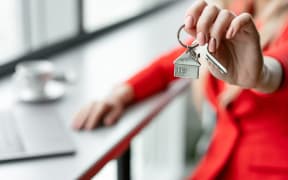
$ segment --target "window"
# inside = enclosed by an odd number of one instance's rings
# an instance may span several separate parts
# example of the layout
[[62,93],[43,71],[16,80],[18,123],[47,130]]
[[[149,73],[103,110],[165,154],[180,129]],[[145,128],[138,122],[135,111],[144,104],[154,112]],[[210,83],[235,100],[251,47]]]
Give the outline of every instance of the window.
[[94,0],[83,0],[84,10],[84,29],[89,32],[93,32],[94,31],[110,25],[115,24],[124,20],[140,14],[158,5],[171,1],[172,0],[123,0],[119,1],[115,0],[104,0],[100,1]]
[[159,6],[176,0],[90,0],[28,0],[2,0],[0,6],[0,18],[1,22],[0,29],[0,75],[12,73],[17,62],[23,61],[28,59],[40,57],[48,57],[54,53],[68,48],[83,42],[94,37],[97,33],[106,28],[110,28],[114,26],[136,17]]
[[[23,28],[23,20],[21,17],[21,4],[19,0],[3,0],[2,2],[1,0],[0,13],[0,22],[1,20],[0,27],[0,63],[6,62],[10,59],[14,58],[17,54],[20,54],[25,51],[24,40],[24,36],[23,31],[21,31]],[[9,17],[9,19],[6,18]]]
[[77,18],[78,11],[77,6],[77,0],[40,0],[42,1],[36,0],[27,0],[30,2],[26,10],[26,16],[30,23],[30,26],[26,26],[27,30],[28,30],[30,39],[29,39],[32,49],[35,49],[55,43],[78,35]]

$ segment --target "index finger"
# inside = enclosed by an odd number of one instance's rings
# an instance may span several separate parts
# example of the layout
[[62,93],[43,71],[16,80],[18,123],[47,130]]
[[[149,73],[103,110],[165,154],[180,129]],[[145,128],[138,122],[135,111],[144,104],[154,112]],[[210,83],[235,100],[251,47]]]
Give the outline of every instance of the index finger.
[[196,25],[196,21],[197,22],[199,18],[202,13],[202,12],[207,5],[207,3],[203,0],[197,0],[197,1],[193,3],[191,7],[187,10],[185,15],[185,19],[188,19],[185,22],[185,29],[192,30],[192,28]]

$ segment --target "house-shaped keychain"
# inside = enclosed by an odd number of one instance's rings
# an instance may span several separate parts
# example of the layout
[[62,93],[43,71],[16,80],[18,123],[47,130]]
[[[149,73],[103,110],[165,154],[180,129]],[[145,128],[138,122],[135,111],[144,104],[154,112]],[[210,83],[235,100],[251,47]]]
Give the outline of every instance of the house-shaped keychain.
[[185,52],[178,58],[174,61],[174,75],[175,77],[188,78],[198,79],[199,77],[199,69],[201,65],[198,60],[199,56],[199,55],[194,52],[196,51],[190,51],[188,50]]

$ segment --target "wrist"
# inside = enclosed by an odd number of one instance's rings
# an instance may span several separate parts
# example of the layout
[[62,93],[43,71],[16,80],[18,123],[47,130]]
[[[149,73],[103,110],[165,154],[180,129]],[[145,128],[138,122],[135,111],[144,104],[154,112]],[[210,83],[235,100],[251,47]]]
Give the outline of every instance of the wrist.
[[267,92],[267,87],[266,87],[269,80],[269,75],[270,77],[269,71],[266,64],[264,62],[262,68],[262,69],[257,83],[255,87],[256,88],[252,88],[255,90],[261,92],[265,92],[263,93]]
[[277,90],[280,86],[282,79],[282,68],[279,62],[276,60],[272,58],[268,57],[264,57],[264,60],[262,69],[260,77],[258,82],[255,88],[254,89],[262,93],[271,93]]

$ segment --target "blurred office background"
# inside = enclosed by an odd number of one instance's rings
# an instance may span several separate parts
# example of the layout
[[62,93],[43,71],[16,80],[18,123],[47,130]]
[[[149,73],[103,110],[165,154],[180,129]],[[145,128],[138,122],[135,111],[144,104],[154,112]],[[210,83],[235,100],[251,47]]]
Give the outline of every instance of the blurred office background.
[[0,29],[0,62],[4,63],[8,61],[32,51],[58,44],[65,41],[77,38],[85,34],[91,34],[93,33],[123,22],[140,15],[152,9],[170,2],[174,0],[124,0],[120,1],[112,0],[59,0],[3,0],[1,4],[0,18],[1,22]]
[[[151,13],[156,10],[167,5],[172,6],[176,5],[180,0],[70,0],[2,0],[0,7],[0,74],[6,74],[12,72],[16,63],[30,58],[47,57],[56,52],[84,42],[88,39],[104,35],[105,31],[109,32],[114,28],[120,28],[130,21],[141,21],[138,17],[146,13]],[[193,168],[197,152],[205,151],[206,141],[196,147],[201,131],[200,119],[191,104],[190,92],[188,91],[175,99],[162,113],[157,116],[156,120],[145,129],[132,143],[132,165],[133,179],[162,179],[169,180],[178,179],[184,176],[187,170]],[[116,163],[111,161],[94,179],[116,179]],[[211,127],[209,122],[207,126]]]

